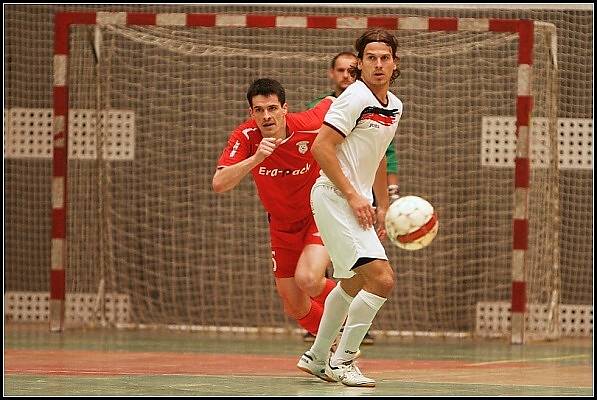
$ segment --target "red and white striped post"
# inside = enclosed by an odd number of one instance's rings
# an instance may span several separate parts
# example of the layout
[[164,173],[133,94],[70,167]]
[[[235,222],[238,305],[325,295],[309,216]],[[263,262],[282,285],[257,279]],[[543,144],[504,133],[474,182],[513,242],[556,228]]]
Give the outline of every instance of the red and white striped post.
[[68,76],[69,30],[71,24],[95,23],[95,13],[57,13],[55,16],[53,74],[54,81],[53,90],[53,152],[52,185],[52,233],[51,256],[50,285],[49,315],[50,331],[60,331],[64,330],[65,304],[65,274],[67,263],[67,180],[68,158]]
[[525,340],[525,323],[527,308],[526,283],[528,239],[529,230],[528,215],[528,202],[530,182],[530,146],[532,99],[531,88],[534,36],[534,25],[532,21],[522,21],[518,22],[519,29],[518,78],[516,108],[516,129],[517,141],[515,162],[513,224],[512,284],[511,305],[511,344],[523,344]]
[[530,85],[532,73],[532,60],[534,25],[532,21],[482,18],[451,18],[382,16],[360,17],[315,16],[285,16],[253,14],[175,13],[97,12],[60,12],[55,15],[54,76],[54,113],[52,207],[52,249],[50,307],[50,330],[62,330],[64,322],[65,272],[67,261],[66,222],[67,191],[68,95],[68,75],[67,71],[70,24],[183,26],[194,27],[300,28],[309,29],[362,29],[377,27],[393,30],[494,32],[510,32],[519,34],[518,67],[518,89],[516,105],[517,146],[515,164],[515,186],[513,224],[512,304],[512,343],[523,343],[526,306],[526,253],[528,246],[528,193],[530,177],[529,146],[529,126],[532,104]]

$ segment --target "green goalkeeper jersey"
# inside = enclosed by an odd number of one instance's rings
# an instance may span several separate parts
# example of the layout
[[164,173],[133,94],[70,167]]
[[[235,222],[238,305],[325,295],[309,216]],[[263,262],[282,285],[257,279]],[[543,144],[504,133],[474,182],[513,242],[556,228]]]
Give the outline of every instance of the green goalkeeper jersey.
[[[385,153],[386,157],[387,169],[387,173],[391,173],[396,174],[398,173],[398,162],[396,154],[395,142],[393,138],[390,144]],[[313,108],[317,104],[323,99],[328,96],[336,97],[333,91],[332,93],[326,93],[312,100],[306,104],[307,108]]]

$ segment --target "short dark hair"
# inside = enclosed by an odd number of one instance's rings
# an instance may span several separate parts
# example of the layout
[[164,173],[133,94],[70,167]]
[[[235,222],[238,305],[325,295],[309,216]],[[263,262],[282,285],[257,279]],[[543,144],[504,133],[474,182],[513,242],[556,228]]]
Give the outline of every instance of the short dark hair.
[[273,79],[267,78],[261,78],[256,80],[252,83],[247,91],[247,99],[249,103],[250,107],[252,107],[252,98],[259,95],[268,96],[276,94],[281,105],[284,105],[286,101],[285,96],[285,91],[282,85],[277,81]]
[[[369,28],[355,41],[355,48],[357,52],[357,57],[362,60],[364,54],[364,50],[367,44],[374,42],[382,42],[389,46],[391,49],[392,56],[396,62],[397,66],[396,70],[394,70],[390,80],[391,84],[400,74],[400,70],[398,64],[398,60],[397,49],[398,45],[396,37],[388,31],[381,28]],[[349,68],[349,73],[358,80],[361,75],[361,69],[360,71],[356,65]]]
[[338,58],[343,57],[351,57],[355,59],[358,57],[352,52],[348,51],[344,51],[339,53],[332,59],[330,66],[333,70],[335,67],[335,65]]

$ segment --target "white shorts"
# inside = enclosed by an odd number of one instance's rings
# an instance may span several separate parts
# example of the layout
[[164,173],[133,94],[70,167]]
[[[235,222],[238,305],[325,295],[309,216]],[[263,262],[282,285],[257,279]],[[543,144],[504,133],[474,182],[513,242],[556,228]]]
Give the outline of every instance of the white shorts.
[[366,230],[360,226],[351,208],[339,190],[328,183],[316,182],[311,191],[311,207],[324,244],[330,256],[333,266],[333,278],[350,278],[356,274],[351,269],[359,258],[365,257],[388,260],[385,250],[378,237],[374,227]]

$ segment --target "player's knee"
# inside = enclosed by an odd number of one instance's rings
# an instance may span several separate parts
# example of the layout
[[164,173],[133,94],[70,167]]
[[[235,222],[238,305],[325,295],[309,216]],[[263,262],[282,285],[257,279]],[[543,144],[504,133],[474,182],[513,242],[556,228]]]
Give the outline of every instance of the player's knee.
[[382,285],[384,292],[385,290],[386,296],[390,294],[393,289],[395,285],[393,278],[389,278],[391,279],[384,279]]
[[375,284],[376,288],[380,293],[386,297],[390,294],[393,289],[395,285],[393,270],[389,269],[378,275],[375,280]]
[[302,291],[306,293],[310,293],[316,290],[321,283],[323,277],[319,276],[312,271],[306,270],[307,271],[297,271],[295,274],[295,280],[296,284]]

